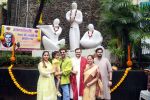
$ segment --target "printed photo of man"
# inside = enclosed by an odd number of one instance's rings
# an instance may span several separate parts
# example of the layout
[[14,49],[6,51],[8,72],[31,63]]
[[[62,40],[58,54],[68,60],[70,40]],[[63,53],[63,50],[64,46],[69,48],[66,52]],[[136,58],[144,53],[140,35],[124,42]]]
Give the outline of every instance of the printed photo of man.
[[3,46],[6,47],[11,47],[13,44],[13,34],[11,33],[5,33],[4,36],[4,41]]

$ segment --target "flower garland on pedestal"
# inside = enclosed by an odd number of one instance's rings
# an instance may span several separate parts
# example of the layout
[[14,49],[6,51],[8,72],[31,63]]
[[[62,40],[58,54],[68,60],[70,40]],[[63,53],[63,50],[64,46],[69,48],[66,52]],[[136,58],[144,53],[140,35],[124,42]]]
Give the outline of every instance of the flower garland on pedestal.
[[127,77],[128,73],[132,68],[130,66],[128,69],[127,67],[124,73],[124,74],[116,85],[111,89],[111,93],[115,91],[121,84],[125,79]]
[[128,59],[127,64],[128,68],[126,68],[126,69],[124,73],[124,74],[116,85],[112,88],[110,92],[112,93],[113,92],[118,88],[125,79],[127,76],[129,72],[132,68],[132,63],[130,54],[131,52],[131,45],[129,43],[128,48]]
[[4,40],[4,25],[2,25],[1,31],[0,40]]
[[[38,93],[36,92],[31,92],[23,88],[17,81],[12,71],[12,69],[14,65],[12,64],[10,64],[12,65],[8,67],[8,71],[11,78],[13,82],[18,89],[25,94],[32,95],[34,95]],[[14,61],[15,63],[15,49],[16,45],[14,42],[12,49],[12,55],[10,59],[13,64]]]
[[14,75],[13,74],[12,69],[14,65],[12,64],[13,65],[9,66],[8,71],[11,78],[13,82],[18,89],[25,94],[32,95],[34,95],[38,93],[36,92],[31,92],[23,88],[17,81]]

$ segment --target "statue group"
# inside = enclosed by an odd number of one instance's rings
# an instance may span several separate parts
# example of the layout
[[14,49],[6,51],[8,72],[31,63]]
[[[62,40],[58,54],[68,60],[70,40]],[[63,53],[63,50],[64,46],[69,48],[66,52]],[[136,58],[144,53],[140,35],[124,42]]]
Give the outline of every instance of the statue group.
[[[70,50],[75,50],[75,49],[80,47],[80,43],[81,45],[81,46],[87,49],[93,48],[97,48],[95,47],[100,46],[103,40],[103,38],[100,32],[94,29],[94,25],[93,24],[89,24],[88,27],[88,31],[86,32],[85,33],[81,39],[80,41],[80,34],[79,23],[80,25],[83,21],[83,16],[81,11],[77,9],[77,3],[75,2],[73,2],[71,7],[73,8],[67,12],[66,15],[66,20],[70,23],[69,38],[70,46]],[[58,18],[54,19],[54,20],[52,25],[39,25],[36,27],[41,29],[41,30],[44,34],[44,36],[42,36],[42,42],[45,50],[59,50],[61,46],[64,46],[65,44],[65,39],[61,39],[61,40],[58,39],[62,31],[62,28],[58,25],[60,24],[60,20]]]

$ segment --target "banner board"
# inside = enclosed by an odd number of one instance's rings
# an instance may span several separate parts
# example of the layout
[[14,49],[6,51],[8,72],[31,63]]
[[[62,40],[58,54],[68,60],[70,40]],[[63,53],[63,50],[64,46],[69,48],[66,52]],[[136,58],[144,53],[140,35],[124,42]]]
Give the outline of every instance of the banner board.
[[3,51],[11,50],[12,48],[13,43],[17,43],[21,45],[20,46],[18,49],[22,51],[27,51],[38,50],[40,49],[40,45],[41,43],[42,42],[38,41],[38,37],[41,37],[41,30],[39,29],[27,28],[23,27],[11,26],[2,25],[1,36],[4,36],[4,38],[5,39],[1,40],[0,45],[0,50],[5,50]]

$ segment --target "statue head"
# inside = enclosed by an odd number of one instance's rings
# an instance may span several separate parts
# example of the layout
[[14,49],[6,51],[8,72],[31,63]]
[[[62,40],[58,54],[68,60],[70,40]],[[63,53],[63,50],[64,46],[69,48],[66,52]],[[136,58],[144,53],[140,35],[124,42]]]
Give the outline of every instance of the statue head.
[[55,26],[59,26],[60,21],[57,17],[55,20],[54,18],[53,25]]
[[93,31],[94,29],[94,25],[93,24],[89,24],[88,27],[89,31]]
[[77,4],[78,3],[74,2],[72,4],[72,9],[77,9]]

